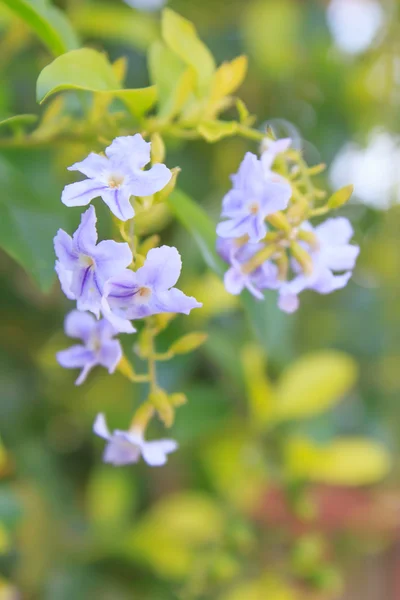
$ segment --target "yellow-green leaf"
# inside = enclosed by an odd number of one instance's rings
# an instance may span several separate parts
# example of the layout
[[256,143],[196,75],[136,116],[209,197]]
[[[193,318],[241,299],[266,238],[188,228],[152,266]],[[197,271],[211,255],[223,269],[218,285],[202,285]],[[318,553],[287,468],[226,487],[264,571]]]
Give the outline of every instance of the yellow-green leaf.
[[216,120],[214,121],[202,121],[197,129],[200,134],[209,142],[214,143],[225,137],[233,136],[237,131],[238,123],[234,121],[220,121]]
[[54,6],[47,0],[3,0],[3,2],[29,26],[33,30],[54,55],[58,56],[66,52],[79,46],[77,38],[73,29],[64,13],[58,8]]
[[0,128],[9,128],[13,130],[17,130],[22,129],[34,123],[38,120],[38,116],[33,114],[20,114],[22,115],[17,115],[4,119],[0,121]]
[[332,350],[328,350],[307,355],[297,361],[286,369],[282,375],[276,388],[276,415],[278,419],[301,419],[313,416],[325,411],[342,400],[344,394],[350,391],[355,383],[358,372],[357,365],[352,357],[344,353]]
[[211,83],[215,68],[215,62],[211,53],[198,36],[193,23],[176,13],[170,9],[166,8],[162,14],[162,35],[165,42],[170,49],[185,63],[193,67],[196,73],[197,77],[198,90],[202,93],[207,92]]
[[184,354],[189,353],[195,350],[201,346],[205,342],[208,337],[206,333],[200,332],[194,332],[186,335],[182,337],[173,343],[170,348],[169,351],[174,354]]
[[353,185],[347,185],[334,193],[329,199],[327,204],[330,209],[336,209],[342,206],[347,203],[353,193],[354,187]]
[[273,414],[275,403],[274,394],[271,383],[268,378],[265,358],[262,350],[259,346],[252,344],[244,347],[241,353],[241,358],[243,369],[249,404],[250,414],[254,425],[261,428],[273,418]]
[[37,83],[37,99],[40,104],[50,96],[58,92],[68,90],[83,90],[98,93],[107,93],[121,99],[135,116],[140,116],[150,109],[156,100],[156,90],[155,86],[139,89],[122,89],[111,63],[107,59],[106,55],[89,48],[84,48],[64,54],[45,67],[40,74]]
[[319,446],[306,438],[296,437],[289,440],[286,449],[286,466],[289,476],[334,485],[357,486],[371,484],[380,480],[388,474],[391,464],[390,456],[387,451],[381,444],[365,438],[350,437],[335,440],[325,446]]
[[213,118],[217,114],[220,103],[222,99],[231,94],[240,86],[244,79],[247,72],[247,66],[248,62],[246,56],[240,56],[230,62],[224,62],[217,70],[214,74],[211,86],[211,91],[206,112],[206,116],[209,118]]

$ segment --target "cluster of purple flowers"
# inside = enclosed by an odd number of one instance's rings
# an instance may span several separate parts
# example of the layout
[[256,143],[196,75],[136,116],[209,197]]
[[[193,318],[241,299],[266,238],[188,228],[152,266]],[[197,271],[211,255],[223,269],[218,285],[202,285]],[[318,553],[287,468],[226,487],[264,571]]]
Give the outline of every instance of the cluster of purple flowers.
[[[76,384],[82,384],[93,366],[101,365],[113,374],[122,357],[122,348],[115,336],[121,333],[132,333],[136,331],[131,321],[166,312],[189,314],[192,309],[202,306],[193,297],[189,297],[174,287],[181,273],[181,258],[176,248],[164,246],[150,250],[142,267],[135,272],[130,267],[134,258],[129,244],[109,240],[98,242],[95,207],[91,206],[82,215],[80,225],[72,237],[61,228],[55,237],[56,269],[63,292],[70,299],[76,301],[77,308],[68,315],[65,322],[65,331],[68,336],[79,339],[83,342],[57,354],[57,358],[62,367],[82,369]],[[99,195],[115,216],[123,221],[133,218],[135,213],[130,200],[131,196],[149,196],[163,189],[171,179],[171,172],[165,165],[157,164],[146,170],[142,170],[150,161],[150,145],[139,134],[116,138],[105,151],[105,156],[92,153],[81,162],[73,165],[70,170],[80,170],[88,179],[65,186],[61,201],[68,206],[84,206]],[[95,433],[108,441],[104,456],[105,461],[117,465],[137,462],[141,454],[148,464],[159,465],[166,463],[166,454],[176,449],[176,443],[170,439],[145,443],[141,430],[109,433],[103,415],[98,415],[94,428]]]
[[[245,287],[258,299],[263,299],[263,290],[269,289],[278,291],[278,305],[284,312],[294,312],[299,306],[299,294],[307,289],[326,294],[344,287],[350,278],[360,249],[349,243],[354,231],[345,217],[330,218],[314,228],[308,221],[293,226],[290,231],[271,242],[267,234],[273,231],[273,216],[289,207],[292,195],[290,182],[272,170],[277,155],[287,150],[292,142],[288,139],[270,141],[260,158],[250,152],[246,154],[237,173],[232,176],[232,189],[224,196],[221,216],[225,219],[217,225],[217,251],[230,267],[225,275],[224,281],[227,291],[235,295],[240,294]],[[291,256],[289,268],[279,269],[279,262],[294,240],[306,254],[310,268],[305,269],[296,257]],[[273,251],[263,259],[263,254],[269,246]],[[267,221],[272,220],[272,227]]]

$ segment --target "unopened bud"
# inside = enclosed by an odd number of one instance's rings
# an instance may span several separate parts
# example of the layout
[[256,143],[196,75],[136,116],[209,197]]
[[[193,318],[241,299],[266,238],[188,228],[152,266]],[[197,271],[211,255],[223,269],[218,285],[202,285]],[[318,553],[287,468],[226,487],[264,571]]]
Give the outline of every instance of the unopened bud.
[[299,244],[296,242],[291,242],[290,247],[293,256],[301,266],[303,270],[306,275],[310,275],[313,270],[313,263],[311,258],[307,251]]

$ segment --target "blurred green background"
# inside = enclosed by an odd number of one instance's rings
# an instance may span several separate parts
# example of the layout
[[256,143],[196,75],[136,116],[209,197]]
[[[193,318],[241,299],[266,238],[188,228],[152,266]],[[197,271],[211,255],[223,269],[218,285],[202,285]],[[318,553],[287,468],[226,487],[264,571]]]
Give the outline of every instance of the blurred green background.
[[[259,307],[267,326],[255,337],[238,302],[224,292],[222,284],[208,270],[190,236],[165,212],[159,217],[164,242],[176,245],[183,256],[183,288],[204,302],[204,309],[186,318],[177,318],[163,334],[162,345],[195,328],[209,332],[207,343],[192,355],[172,360],[159,373],[165,389],[185,391],[190,402],[178,410],[171,434],[181,445],[163,469],[151,469],[143,464],[117,470],[101,463],[102,444],[90,433],[95,414],[105,411],[112,425],[123,429],[144,393],[117,374],[110,376],[97,368],[84,387],[74,388],[75,374],[59,368],[54,353],[69,344],[62,331],[63,317],[71,307],[54,280],[52,238],[58,227],[73,228],[81,211],[62,207],[59,194],[69,179],[66,168],[80,151],[70,143],[42,149],[7,148],[0,128],[0,238],[8,253],[1,252],[0,451],[0,599],[225,600],[366,599],[400,598],[392,573],[363,588],[372,570],[365,556],[383,555],[397,537],[399,527],[400,353],[400,87],[399,4],[394,0],[170,0],[169,6],[192,21],[220,64],[241,54],[249,55],[249,73],[239,93],[260,124],[270,124],[278,136],[290,136],[311,164],[327,162],[326,186],[356,185],[352,201],[342,212],[351,219],[362,252],[349,287],[328,297],[305,292],[299,312],[291,316],[278,313],[272,293]],[[106,50],[112,60],[128,56],[128,87],[148,85],[145,51],[158,35],[158,14],[135,11],[119,1],[60,0],[56,4],[65,10],[86,45]],[[0,118],[39,111],[35,101],[35,80],[50,58],[49,53],[30,30],[0,3]],[[245,151],[258,149],[244,140],[230,139],[209,146],[203,141],[168,146],[167,165],[181,167],[180,187],[199,202],[216,222],[223,194]],[[370,440],[355,451],[331,446],[330,455],[313,457],[318,444],[329,444],[340,435]],[[296,397],[299,407],[272,427],[267,413],[273,403]],[[12,258],[17,243],[24,248],[22,261],[47,293]],[[155,425],[151,434],[164,434]]]

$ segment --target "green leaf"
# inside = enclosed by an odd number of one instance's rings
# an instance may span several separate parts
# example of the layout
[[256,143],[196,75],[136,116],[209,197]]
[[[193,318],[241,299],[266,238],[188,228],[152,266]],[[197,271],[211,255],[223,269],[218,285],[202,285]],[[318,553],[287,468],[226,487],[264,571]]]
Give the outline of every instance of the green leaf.
[[88,48],[81,48],[67,53],[57,58],[42,70],[37,81],[37,99],[40,104],[53,94],[61,91],[72,90],[78,91],[83,90],[98,93],[107,93],[123,101],[132,114],[139,117],[149,110],[156,101],[156,90],[155,86],[139,89],[125,89],[121,87],[112,65],[104,54]]
[[157,41],[151,46],[148,57],[148,62],[151,82],[157,86],[158,92],[159,108],[158,113],[160,117],[171,118],[177,114],[183,107],[191,94],[194,90],[196,82],[196,73],[192,67],[187,67],[184,62],[177,57],[163,42]]
[[0,128],[8,128],[14,130],[24,129],[25,127],[30,125],[34,123],[38,120],[38,116],[33,114],[20,114],[22,115],[17,115],[4,119],[0,121]]
[[3,0],[4,3],[16,14],[32,29],[55,56],[60,55],[79,46],[76,35],[71,25],[62,11],[53,5],[47,0]]
[[[273,293],[266,293],[264,301],[257,301],[249,292],[245,291],[240,297],[246,312],[252,331],[268,355],[272,353],[276,362],[284,362],[291,358],[293,351],[292,338],[294,322],[293,316],[289,316],[278,309],[276,297]],[[200,205],[180,190],[174,190],[167,202],[174,215],[189,232],[197,244],[207,265],[222,278],[227,268],[225,264],[215,251],[216,241],[215,225],[208,216]]]
[[372,484],[380,480],[388,474],[391,466],[390,455],[382,445],[373,440],[357,437],[339,438],[321,447],[305,437],[295,436],[288,441],[285,451],[285,458],[288,474],[292,477],[333,485],[359,486]]
[[330,209],[336,209],[342,206],[347,203],[351,196],[354,190],[354,185],[348,185],[336,191],[329,199],[327,204]]
[[308,418],[324,412],[342,400],[344,395],[351,390],[357,380],[358,370],[355,360],[350,356],[344,353],[332,350],[328,350],[317,353],[306,355],[287,368],[283,373],[279,381],[276,391],[276,418],[281,419],[299,419]]
[[199,247],[205,261],[209,267],[222,277],[226,269],[222,260],[217,254],[215,249],[216,243],[216,237],[215,226],[201,207],[181,190],[174,190],[168,199],[168,204],[173,213],[181,223],[190,233]]
[[209,90],[215,70],[215,62],[211,53],[205,45],[199,38],[193,24],[188,20],[179,15],[170,9],[166,8],[162,14],[162,37],[169,48],[186,64],[193,67],[197,76],[198,90],[202,94]]
[[106,40],[145,51],[159,36],[159,29],[157,21],[150,15],[143,12],[135,11],[123,4],[119,5],[115,2],[105,3],[96,1],[92,2],[78,2],[73,4],[70,16],[72,22],[76,29],[86,38],[92,38]]
[[53,238],[59,227],[69,228],[71,219],[75,222],[76,215],[67,212],[60,200],[61,187],[48,168],[50,157],[42,152],[28,153],[24,154],[19,150],[18,156],[0,157],[0,185],[5,192],[0,197],[0,246],[26,270],[44,292],[48,290],[55,278]]
[[237,131],[238,123],[234,121],[220,121],[216,120],[214,121],[204,121],[200,123],[197,129],[200,134],[209,142],[212,143],[216,142],[225,137],[233,136]]

